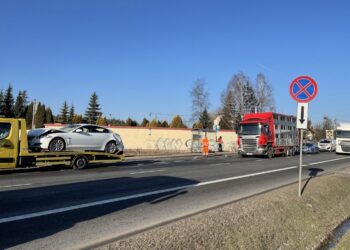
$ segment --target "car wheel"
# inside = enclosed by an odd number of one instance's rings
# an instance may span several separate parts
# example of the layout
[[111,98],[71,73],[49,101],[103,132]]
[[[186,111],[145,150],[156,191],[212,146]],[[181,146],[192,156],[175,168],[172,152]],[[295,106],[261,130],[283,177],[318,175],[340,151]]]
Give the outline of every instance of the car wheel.
[[65,143],[63,139],[59,138],[54,138],[50,143],[48,148],[50,152],[60,152],[64,150],[65,148]]
[[88,161],[87,157],[83,156],[76,156],[72,161],[72,165],[73,169],[79,170],[84,168],[88,165]]
[[107,144],[105,148],[105,152],[108,153],[113,154],[117,152],[117,146],[115,142],[111,142],[107,143]]

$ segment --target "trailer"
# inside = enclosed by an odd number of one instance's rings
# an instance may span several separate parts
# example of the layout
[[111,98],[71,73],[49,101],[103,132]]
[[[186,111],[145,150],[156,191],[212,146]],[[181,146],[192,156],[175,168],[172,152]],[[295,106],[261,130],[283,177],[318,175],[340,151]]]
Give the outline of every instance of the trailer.
[[238,139],[239,153],[242,157],[252,155],[265,155],[271,158],[275,155],[283,154],[287,156],[294,155],[298,150],[298,131],[296,127],[296,117],[270,112],[265,112],[261,113],[257,113],[245,114],[239,126],[238,132]]
[[120,162],[125,160],[124,155],[111,154],[103,152],[75,151],[49,152],[33,152],[29,149],[28,144],[27,132],[25,119],[5,118],[0,118],[0,169],[8,169],[32,167],[42,167],[58,165],[68,165],[75,169],[82,169],[90,164],[101,163],[113,163]]

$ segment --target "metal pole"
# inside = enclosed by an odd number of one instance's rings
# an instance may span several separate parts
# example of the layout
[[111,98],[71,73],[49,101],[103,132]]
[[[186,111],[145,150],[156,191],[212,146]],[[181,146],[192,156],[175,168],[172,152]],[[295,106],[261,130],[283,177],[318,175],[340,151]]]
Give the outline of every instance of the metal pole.
[[303,153],[302,149],[303,145],[303,129],[300,129],[300,150],[299,148],[300,153],[299,170],[299,190],[298,195],[300,198],[302,194],[301,193],[301,187],[302,171],[302,164],[303,160],[302,159]]
[[33,103],[32,118],[32,129],[36,128],[35,127],[35,120],[36,106],[36,99],[34,99]]

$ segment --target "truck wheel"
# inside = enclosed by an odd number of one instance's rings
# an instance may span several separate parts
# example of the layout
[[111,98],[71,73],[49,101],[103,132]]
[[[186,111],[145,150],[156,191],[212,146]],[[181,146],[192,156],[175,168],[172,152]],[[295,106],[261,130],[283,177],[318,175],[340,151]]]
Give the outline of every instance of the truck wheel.
[[63,139],[59,138],[54,138],[50,143],[48,148],[50,152],[60,152],[64,150],[65,148],[65,143]]
[[79,170],[84,168],[88,165],[88,161],[87,157],[83,156],[77,156],[73,158],[72,163],[72,168],[76,170]]
[[274,148],[270,147],[267,152],[267,156],[269,159],[273,158],[274,154],[273,149]]
[[115,142],[111,141],[112,142],[108,142],[105,148],[105,152],[108,153],[112,154],[116,153],[117,149],[117,146]]

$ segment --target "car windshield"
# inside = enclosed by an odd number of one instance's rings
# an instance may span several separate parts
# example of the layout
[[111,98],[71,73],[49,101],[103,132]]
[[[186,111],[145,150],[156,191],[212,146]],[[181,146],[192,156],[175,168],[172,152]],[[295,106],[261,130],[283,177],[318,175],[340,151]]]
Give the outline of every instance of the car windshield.
[[338,130],[336,133],[337,138],[350,138],[350,131],[348,131]]
[[67,132],[71,132],[76,129],[82,126],[80,125],[70,125],[63,127],[59,129],[60,131]]
[[244,134],[259,135],[261,131],[259,124],[242,124],[239,128],[239,134]]
[[321,140],[320,143],[332,143],[328,140]]

